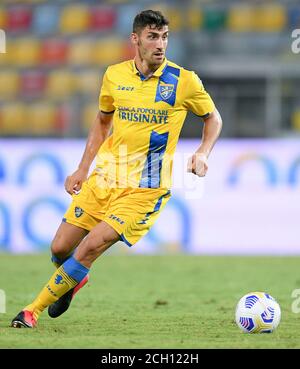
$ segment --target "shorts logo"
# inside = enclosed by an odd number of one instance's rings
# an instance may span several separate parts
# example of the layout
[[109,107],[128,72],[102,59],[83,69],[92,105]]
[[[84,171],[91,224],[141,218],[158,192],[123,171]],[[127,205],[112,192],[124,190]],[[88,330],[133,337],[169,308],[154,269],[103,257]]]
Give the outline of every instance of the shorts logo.
[[163,100],[168,100],[171,96],[174,90],[174,85],[172,84],[160,84],[159,86],[159,90],[160,96],[161,96]]
[[109,216],[109,218],[114,220],[121,224],[122,224],[126,223],[118,217],[112,214]]
[[75,215],[78,219],[84,212],[84,210],[79,207],[75,207]]

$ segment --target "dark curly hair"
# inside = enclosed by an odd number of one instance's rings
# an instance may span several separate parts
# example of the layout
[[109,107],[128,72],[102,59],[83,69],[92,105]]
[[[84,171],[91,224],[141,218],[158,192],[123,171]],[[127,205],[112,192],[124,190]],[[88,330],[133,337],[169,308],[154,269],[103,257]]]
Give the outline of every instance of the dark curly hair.
[[160,11],[149,10],[145,10],[138,14],[136,16],[133,23],[133,33],[137,33],[144,29],[145,27],[149,25],[150,26],[155,25],[155,28],[160,29],[164,26],[168,26],[169,22]]

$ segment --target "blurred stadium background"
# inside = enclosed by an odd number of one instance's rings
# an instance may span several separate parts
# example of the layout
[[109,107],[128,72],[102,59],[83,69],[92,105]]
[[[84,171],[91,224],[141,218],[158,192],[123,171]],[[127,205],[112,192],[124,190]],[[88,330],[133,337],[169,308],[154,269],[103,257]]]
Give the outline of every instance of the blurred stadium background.
[[[107,65],[131,58],[132,52],[128,39],[133,18],[137,12],[149,8],[162,10],[169,19],[171,32],[167,55],[169,59],[197,72],[216,103],[224,121],[222,136],[210,157],[210,168],[206,179],[192,179],[185,174],[184,159],[198,146],[202,125],[197,117],[189,114],[183,129],[175,165],[173,196],[154,228],[131,252],[143,253],[178,252],[213,254],[300,254],[300,248],[297,223],[300,215],[298,174],[300,163],[300,55],[292,52],[292,31],[300,28],[300,6],[297,0],[233,1],[204,0],[166,1],[131,0],[91,1],[51,0],[22,1],[2,0],[0,7],[0,28],[6,32],[6,52],[0,55],[0,250],[12,252],[32,252],[46,250],[69,202],[68,196],[63,189],[64,178],[75,169],[82,154],[87,133],[98,109],[97,103],[101,79]],[[126,245],[118,249],[127,253]]]

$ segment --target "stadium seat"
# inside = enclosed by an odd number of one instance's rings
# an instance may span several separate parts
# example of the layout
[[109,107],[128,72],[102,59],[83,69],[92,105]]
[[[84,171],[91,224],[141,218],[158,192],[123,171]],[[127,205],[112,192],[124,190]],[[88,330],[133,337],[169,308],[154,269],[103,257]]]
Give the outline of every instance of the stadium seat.
[[9,41],[11,42],[6,42],[5,48],[6,52],[4,53],[0,53],[0,67],[6,66],[10,68],[13,61],[13,58],[12,58],[14,51],[14,41],[12,40]]
[[108,0],[106,1],[110,4],[121,4],[128,3],[131,1],[129,0]]
[[300,106],[299,108],[295,110],[292,114],[292,119],[291,117],[292,124],[292,128],[295,130],[300,132]]
[[202,26],[203,22],[203,15],[200,9],[196,8],[189,8],[187,11],[187,25],[189,29],[190,30],[194,31],[198,31]]
[[74,78],[73,74],[67,71],[63,70],[51,71],[48,77],[48,82],[46,88],[46,93],[48,97],[55,100],[68,98],[73,94],[75,90]]
[[0,29],[6,29],[7,23],[7,14],[6,10],[2,7],[0,7]]
[[121,5],[116,8],[117,12],[116,32],[120,35],[126,36],[127,38],[131,31],[132,33],[132,20],[134,19],[135,15],[139,13],[141,9],[140,7],[134,4],[130,4],[130,6],[128,5]]
[[66,62],[68,53],[68,46],[69,46],[68,42],[62,39],[48,39],[43,42],[41,48],[41,60],[42,64],[45,64],[49,66],[56,66],[64,64]]
[[289,29],[293,30],[295,29],[299,29],[300,27],[300,6],[293,6],[288,9],[288,19]]
[[161,11],[162,13],[167,15],[168,19],[170,20],[169,29],[173,32],[178,32],[182,30],[183,22],[183,13],[179,8],[166,6],[165,4],[159,4],[152,6],[152,9],[155,10]]
[[32,67],[37,65],[40,61],[40,44],[39,40],[32,38],[20,38],[15,41],[13,47],[13,52],[10,58],[12,63],[19,67]]
[[232,31],[233,32],[250,32],[255,30],[255,26],[256,24],[255,22],[256,12],[254,7],[244,5],[235,5],[230,9],[228,13],[227,24],[228,30]]
[[227,12],[221,7],[219,8],[209,8],[204,10],[203,19],[204,19],[203,24],[204,28],[209,31],[219,31],[225,28],[226,21],[227,17]]
[[27,31],[30,29],[32,18],[32,12],[30,7],[26,6],[15,6],[13,7],[8,9],[7,14],[7,30],[11,32],[14,32]]
[[81,124],[82,129],[85,134],[88,132],[96,117],[98,110],[98,102],[97,104],[96,100],[94,104],[91,103],[86,105],[83,109],[82,115]]
[[115,26],[116,18],[116,12],[114,8],[112,7],[101,7],[97,6],[99,7],[91,7],[90,10],[90,29],[93,31],[99,31],[110,30]]
[[39,135],[44,136],[42,135],[48,136],[47,135],[55,133],[55,124],[56,112],[55,108],[52,104],[48,102],[38,101],[38,102],[28,105],[27,112],[27,132],[31,135]]
[[74,39],[69,45],[68,59],[68,63],[71,65],[80,66],[87,66],[92,64],[93,62],[93,51],[94,47],[93,42],[91,39]]
[[125,60],[133,59],[135,55],[135,52],[134,47],[129,40],[127,41],[125,41],[123,45],[123,54],[122,59]]
[[179,32],[182,30],[183,22],[182,14],[179,9],[178,9],[171,7],[170,8],[168,7],[164,13],[165,14],[167,14],[169,19],[171,20],[169,26],[171,32]]
[[21,103],[7,103],[2,106],[1,111],[1,132],[4,136],[5,134],[12,135],[18,135],[26,133],[28,129],[27,124],[28,122],[26,113],[26,106]]
[[40,96],[44,93],[46,82],[46,77],[45,73],[37,70],[30,70],[32,71],[27,71],[22,75],[21,80],[21,94],[25,97],[36,97]]
[[36,7],[33,14],[33,18],[32,22],[33,32],[38,35],[51,35],[57,32],[59,20],[59,7],[54,5],[42,5]]
[[270,5],[264,5],[256,8],[255,27],[255,31],[266,32],[278,32],[282,31],[285,27],[287,22],[287,15],[284,6],[278,4]]
[[88,70],[80,72],[76,76],[76,87],[77,93],[79,93],[83,95],[89,95],[94,97],[98,96],[100,92],[100,88],[102,77],[102,73],[98,70]]
[[14,98],[16,97],[19,91],[20,82],[20,78],[18,74],[14,71],[8,70],[2,70],[0,73],[0,100],[4,100]]
[[[72,123],[72,128],[74,122],[72,113],[74,113],[74,110],[69,103],[63,103],[56,107],[56,112],[55,125],[56,133],[63,135],[66,131],[69,135],[70,133],[70,129]],[[74,134],[78,133],[73,130],[72,134]]]
[[66,33],[79,33],[87,31],[89,26],[90,20],[90,15],[87,7],[80,5],[72,5],[68,6],[65,6],[61,12],[60,24],[60,28],[61,32]]
[[122,61],[124,47],[124,43],[121,39],[117,39],[116,38],[112,39],[107,39],[96,42],[93,54],[94,63],[99,66],[102,66],[117,63],[121,61]]

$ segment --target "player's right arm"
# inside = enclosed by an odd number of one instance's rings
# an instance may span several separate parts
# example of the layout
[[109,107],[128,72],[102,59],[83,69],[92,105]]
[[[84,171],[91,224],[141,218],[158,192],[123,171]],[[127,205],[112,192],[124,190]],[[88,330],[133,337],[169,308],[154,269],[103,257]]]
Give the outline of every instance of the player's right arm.
[[114,100],[110,91],[108,69],[104,75],[99,100],[99,111],[89,133],[83,156],[77,170],[71,175],[66,178],[65,185],[66,191],[71,195],[81,189],[82,184],[87,178],[90,166],[94,159],[100,147],[109,135],[112,125],[113,119],[113,115],[115,108],[113,104]]
[[72,174],[66,178],[65,184],[65,188],[67,192],[71,195],[81,189],[82,184],[87,178],[90,166],[94,159],[100,147],[109,135],[112,125],[113,113],[108,114],[103,112],[99,111],[93,124],[90,130],[84,152],[81,160],[77,170]]

